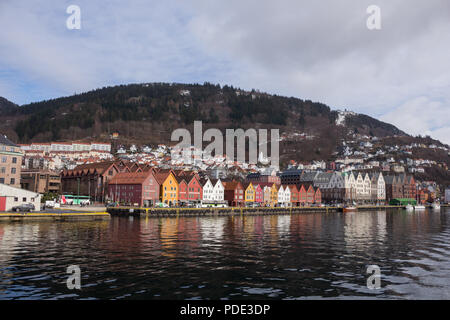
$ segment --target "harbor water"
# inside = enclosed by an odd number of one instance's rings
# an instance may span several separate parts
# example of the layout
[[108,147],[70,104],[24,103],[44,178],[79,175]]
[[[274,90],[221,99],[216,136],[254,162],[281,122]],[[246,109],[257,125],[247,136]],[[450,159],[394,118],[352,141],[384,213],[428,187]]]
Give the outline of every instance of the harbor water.
[[[106,221],[78,221],[56,222],[48,221],[0,222],[0,299],[283,299],[450,299],[450,208],[443,208],[439,211],[429,209],[419,212],[407,212],[402,209],[347,213],[313,213],[278,215],[226,216],[222,217],[126,218],[113,217]],[[68,288],[67,279],[72,275],[66,271],[69,266],[79,266],[82,290]],[[372,275],[366,271],[370,265],[379,266],[381,287],[369,288],[367,279]]]

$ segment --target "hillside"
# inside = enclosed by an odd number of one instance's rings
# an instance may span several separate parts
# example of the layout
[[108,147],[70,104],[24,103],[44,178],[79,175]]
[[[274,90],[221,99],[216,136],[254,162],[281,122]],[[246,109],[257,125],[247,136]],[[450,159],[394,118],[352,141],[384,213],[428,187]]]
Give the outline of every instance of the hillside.
[[[280,133],[294,138],[285,139],[280,146],[280,152],[283,160],[295,158],[300,161],[327,160],[332,158],[332,154],[338,151],[340,140],[356,132],[362,135],[385,137],[397,135],[407,136],[394,126],[364,115],[354,114],[346,117],[343,125],[337,125],[338,112],[321,103],[290,97],[284,97],[262,93],[255,90],[248,92],[233,87],[208,84],[178,84],[150,83],[148,84],[135,84],[107,87],[76,95],[24,105],[19,107],[6,101],[0,115],[1,126],[0,131],[19,143],[40,142],[70,139],[101,140],[108,140],[111,133],[116,131],[120,133],[119,143],[127,145],[131,143],[146,144],[169,143],[172,130],[181,127],[192,128],[194,120],[203,120],[204,130],[212,126],[220,129],[231,128],[280,128]],[[301,138],[301,133],[308,135],[311,139]]]
[[2,97],[0,97],[0,115],[10,113],[15,111],[18,106],[17,105]]

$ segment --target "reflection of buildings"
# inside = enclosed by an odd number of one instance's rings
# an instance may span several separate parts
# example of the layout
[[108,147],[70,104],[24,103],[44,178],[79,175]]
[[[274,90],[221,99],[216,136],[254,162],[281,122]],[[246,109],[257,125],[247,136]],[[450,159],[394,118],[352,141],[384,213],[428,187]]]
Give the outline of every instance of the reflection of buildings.
[[38,238],[39,228],[39,224],[0,224],[0,263],[4,263],[7,262],[16,255],[17,248],[23,246],[27,247],[26,242],[36,242]]
[[386,228],[386,212],[381,211],[377,212],[366,212],[344,213],[344,219],[345,223],[344,228],[344,238],[347,245],[356,246],[356,247],[373,246],[375,242],[385,240],[387,231]]
[[280,237],[286,235],[288,235],[290,231],[290,227],[291,217],[290,215],[280,215],[278,218],[278,232]]
[[[175,219],[171,218],[163,218],[165,219],[161,219],[160,230],[160,239],[162,247],[162,249],[166,250],[170,250],[169,251],[175,247],[177,243],[178,225],[178,218]],[[176,256],[172,253],[166,252],[166,256],[167,255],[171,257]]]
[[212,245],[216,242],[219,242],[223,240],[224,230],[225,225],[226,221],[226,218],[219,217],[217,218],[207,218],[200,220],[200,227],[202,238],[202,242],[204,246],[208,246]]

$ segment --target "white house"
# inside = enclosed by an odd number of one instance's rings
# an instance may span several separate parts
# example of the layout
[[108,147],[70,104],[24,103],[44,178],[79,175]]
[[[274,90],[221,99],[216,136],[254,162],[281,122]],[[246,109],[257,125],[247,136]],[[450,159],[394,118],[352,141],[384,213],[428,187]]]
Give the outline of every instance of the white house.
[[385,202],[386,198],[386,190],[385,186],[386,186],[384,178],[382,174],[383,173],[374,173],[371,180],[372,185],[371,190],[371,200],[374,202]]
[[291,192],[289,186],[285,185],[287,186],[284,186],[284,200],[285,206],[290,206],[291,204]]
[[221,202],[224,201],[224,187],[220,179],[219,179],[215,182],[213,190],[213,200],[217,202]]
[[209,178],[207,180],[203,182],[203,196],[202,200],[205,201],[212,201],[216,200],[214,198],[215,195],[214,190],[214,186]]
[[280,186],[278,192],[278,203],[279,205],[284,207],[289,205],[290,201],[290,190],[288,186]]
[[355,176],[354,176],[353,172],[348,172],[344,173],[345,196],[345,200],[349,200],[352,201],[356,200],[356,189],[357,189]]

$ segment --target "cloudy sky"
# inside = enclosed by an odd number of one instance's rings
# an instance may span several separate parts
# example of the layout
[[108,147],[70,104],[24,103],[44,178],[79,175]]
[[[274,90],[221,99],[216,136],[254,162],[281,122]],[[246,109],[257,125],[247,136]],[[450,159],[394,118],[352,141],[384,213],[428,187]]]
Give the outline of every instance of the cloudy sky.
[[[317,1],[287,0],[270,1],[222,0],[171,0],[165,1],[123,0],[46,0],[40,1],[0,0],[0,95],[16,103],[21,104],[72,94],[110,85],[143,82],[171,82],[202,83],[206,81],[301,98],[326,103],[333,109],[347,109],[370,115],[394,124],[410,134],[430,135],[450,145],[450,0],[323,0]],[[67,7],[72,4],[81,7],[81,30],[70,30],[66,28]],[[377,5],[381,10],[381,30],[369,30],[365,24],[370,15],[366,12],[369,5]]]

